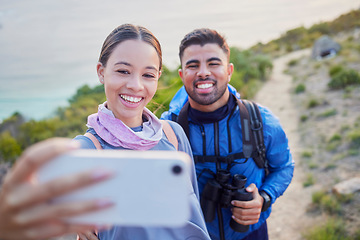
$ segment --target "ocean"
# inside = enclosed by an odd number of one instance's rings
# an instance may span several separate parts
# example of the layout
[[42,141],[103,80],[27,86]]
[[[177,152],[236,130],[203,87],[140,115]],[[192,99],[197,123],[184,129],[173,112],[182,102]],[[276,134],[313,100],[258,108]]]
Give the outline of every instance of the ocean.
[[0,122],[15,112],[19,112],[29,119],[39,120],[51,116],[58,107],[66,106],[68,100],[80,86],[87,84],[91,86],[97,85],[96,65],[101,46],[106,36],[117,26],[124,23],[131,23],[145,26],[157,36],[162,45],[164,65],[174,70],[178,65],[178,45],[184,35],[195,28],[207,27],[216,29],[226,37],[230,46],[247,48],[259,42],[265,43],[278,37],[290,29],[301,26],[308,27],[315,23],[332,20],[344,13],[360,7],[360,0],[272,0],[255,0],[251,1],[229,0],[218,1],[210,0],[134,0],[130,1],[116,0],[75,0],[0,0]]

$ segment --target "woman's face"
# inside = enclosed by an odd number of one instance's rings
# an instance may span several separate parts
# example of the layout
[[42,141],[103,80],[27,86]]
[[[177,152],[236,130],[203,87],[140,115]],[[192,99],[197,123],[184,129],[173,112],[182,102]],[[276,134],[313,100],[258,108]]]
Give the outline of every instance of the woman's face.
[[156,92],[158,80],[161,74],[159,70],[160,61],[157,53],[154,47],[147,43],[141,40],[127,40],[117,45],[111,54],[105,67],[99,62],[97,66],[97,70],[100,82],[104,84],[106,99],[107,97],[107,107],[114,113],[115,117],[123,121],[127,126],[132,127],[140,126],[142,123],[142,115],[144,107],[150,102]]

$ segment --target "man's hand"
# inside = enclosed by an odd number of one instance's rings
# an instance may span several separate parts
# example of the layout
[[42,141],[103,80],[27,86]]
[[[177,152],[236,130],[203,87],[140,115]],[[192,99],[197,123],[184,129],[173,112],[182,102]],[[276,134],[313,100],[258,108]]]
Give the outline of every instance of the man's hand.
[[246,189],[247,192],[252,192],[253,198],[253,200],[249,201],[238,201],[234,200],[233,199],[232,204],[235,208],[232,208],[233,218],[237,223],[244,225],[251,225],[257,223],[260,217],[261,211],[263,204],[264,199],[261,197],[255,184],[250,184]]

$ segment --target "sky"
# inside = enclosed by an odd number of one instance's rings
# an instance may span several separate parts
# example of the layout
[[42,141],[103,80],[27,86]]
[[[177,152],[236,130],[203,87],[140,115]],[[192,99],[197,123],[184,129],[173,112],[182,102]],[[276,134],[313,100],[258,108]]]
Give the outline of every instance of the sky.
[[185,34],[196,28],[207,27],[215,29],[225,36],[230,46],[247,48],[259,42],[265,43],[280,36],[290,29],[302,26],[308,27],[315,23],[332,20],[344,13],[360,7],[360,0],[255,0],[251,1],[229,0],[216,1],[210,0],[109,0],[0,0],[0,120],[9,116],[17,110],[31,118],[39,119],[47,116],[59,106],[65,106],[69,98],[75,93],[76,89],[85,84],[92,86],[98,84],[95,68],[102,43],[108,34],[117,26],[124,23],[131,23],[145,26],[156,35],[162,45],[164,65],[174,70],[178,65],[178,45]]

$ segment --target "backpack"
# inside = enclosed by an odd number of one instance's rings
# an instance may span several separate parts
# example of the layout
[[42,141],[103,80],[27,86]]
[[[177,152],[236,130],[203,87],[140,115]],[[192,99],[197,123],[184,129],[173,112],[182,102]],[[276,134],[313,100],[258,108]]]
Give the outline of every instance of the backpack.
[[[210,156],[194,155],[194,159],[195,163],[214,162],[222,162],[230,164],[236,159],[246,158],[246,162],[248,158],[253,158],[257,166],[265,169],[265,173],[267,176],[269,172],[268,167],[268,161],[266,157],[266,150],[264,142],[262,118],[258,107],[256,103],[252,101],[242,99],[241,101],[235,97],[236,100],[239,107],[240,113],[243,141],[243,152],[239,153],[230,154],[224,157],[222,156]],[[172,120],[177,121],[183,128],[183,129],[189,139],[188,111],[189,105],[188,101],[183,107],[180,112],[178,116],[172,116]]]
[[[178,152],[178,141],[174,131],[168,122],[164,120],[160,120],[161,124],[162,122],[163,130],[164,132],[169,141],[172,145],[174,145],[175,148]],[[83,135],[89,138],[94,144],[97,150],[102,149],[102,147],[100,143],[96,137],[92,134],[89,132],[87,132]]]

